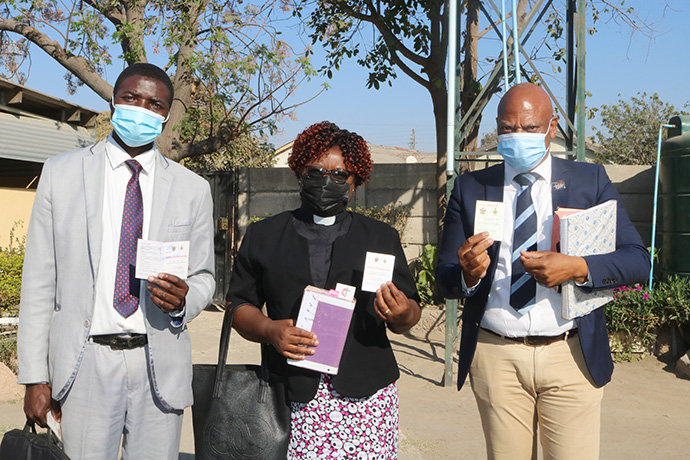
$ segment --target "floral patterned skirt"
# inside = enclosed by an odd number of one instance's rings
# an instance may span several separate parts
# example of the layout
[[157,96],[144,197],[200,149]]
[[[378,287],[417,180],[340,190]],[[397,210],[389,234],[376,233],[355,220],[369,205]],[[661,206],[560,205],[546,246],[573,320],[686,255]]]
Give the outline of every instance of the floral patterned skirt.
[[334,390],[329,375],[322,374],[317,393],[309,403],[300,403],[292,402],[292,417],[290,441],[287,458],[291,460],[304,459],[394,460],[398,458],[399,401],[396,384],[392,383],[369,397],[359,398],[343,397]]

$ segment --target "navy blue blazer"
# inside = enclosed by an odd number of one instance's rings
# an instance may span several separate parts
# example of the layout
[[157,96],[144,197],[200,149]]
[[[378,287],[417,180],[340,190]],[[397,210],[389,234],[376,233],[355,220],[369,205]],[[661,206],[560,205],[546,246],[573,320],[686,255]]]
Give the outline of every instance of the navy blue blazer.
[[[649,254],[623,207],[618,193],[601,165],[575,162],[553,157],[552,162],[552,195],[553,211],[559,207],[586,208],[614,199],[618,200],[617,215],[617,235],[616,250],[611,254],[585,256],[594,290],[621,286],[643,281],[648,277],[650,266]],[[457,256],[457,251],[467,238],[473,234],[476,200],[503,201],[504,166],[500,164],[486,169],[462,175],[456,179],[446,212],[443,235],[436,272],[437,283],[441,293],[447,298],[463,298],[460,267]],[[476,348],[479,325],[484,313],[497,264],[500,242],[495,242],[488,250],[491,261],[487,274],[473,296],[466,298],[462,316],[462,327],[458,371],[458,390],[464,385]],[[602,386],[610,381],[613,368],[603,307],[576,320],[586,365],[596,385]]]

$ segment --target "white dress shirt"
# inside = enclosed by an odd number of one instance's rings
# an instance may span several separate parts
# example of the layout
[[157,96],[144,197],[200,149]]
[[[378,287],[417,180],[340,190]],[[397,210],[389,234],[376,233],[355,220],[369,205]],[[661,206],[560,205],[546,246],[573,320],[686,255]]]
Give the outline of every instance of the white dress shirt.
[[[102,223],[101,255],[96,278],[94,315],[92,321],[90,335],[129,333],[146,333],[144,318],[141,306],[129,317],[125,318],[114,309],[113,302],[122,217],[127,184],[132,176],[131,170],[125,165],[126,160],[132,159],[113,138],[111,133],[106,142],[106,156],[104,176],[104,189]],[[153,186],[156,166],[155,155],[155,143],[153,149],[138,155],[134,158],[143,168],[139,175],[139,180],[143,203],[143,220],[142,237],[148,235],[153,195]]]
[[[520,173],[505,163],[503,202],[505,206],[503,232],[494,279],[487,301],[486,310],[481,322],[480,326],[505,336],[520,337],[531,335],[552,336],[558,335],[574,327],[574,321],[561,318],[561,295],[556,289],[545,287],[537,283],[535,306],[522,316],[510,306],[511,256],[514,218],[516,203],[515,198],[520,186],[512,179]],[[553,216],[551,186],[552,161],[549,153],[546,160],[531,171],[538,178],[530,190],[537,216],[537,251],[550,251],[552,234]]]

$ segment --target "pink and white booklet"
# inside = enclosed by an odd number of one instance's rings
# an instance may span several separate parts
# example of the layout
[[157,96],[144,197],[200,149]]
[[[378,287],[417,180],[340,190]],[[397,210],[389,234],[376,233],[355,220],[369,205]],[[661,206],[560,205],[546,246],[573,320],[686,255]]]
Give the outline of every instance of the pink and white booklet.
[[338,284],[335,290],[328,290],[307,286],[304,291],[296,326],[316,334],[319,343],[313,355],[307,355],[304,360],[287,359],[288,364],[328,374],[337,374],[345,342],[350,325],[356,301],[354,298],[355,288],[344,284]]

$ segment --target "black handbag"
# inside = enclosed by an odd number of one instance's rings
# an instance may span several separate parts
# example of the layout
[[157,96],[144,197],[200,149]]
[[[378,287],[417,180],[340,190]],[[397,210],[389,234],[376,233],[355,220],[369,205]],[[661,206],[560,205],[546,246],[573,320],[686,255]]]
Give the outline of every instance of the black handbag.
[[48,429],[46,433],[38,434],[33,423],[27,421],[23,429],[14,429],[8,432],[4,435],[0,444],[0,460],[69,460],[69,457],[64,453],[58,440],[52,432]]
[[270,374],[268,366],[268,345],[262,344],[262,365],[226,365],[233,317],[235,309],[228,307],[224,315],[217,365],[197,364],[193,366],[193,387],[194,402],[192,409],[195,450],[195,459],[200,460],[219,460],[223,459],[248,460],[285,460],[289,440],[291,416],[289,402],[287,401],[284,382],[276,376]]

